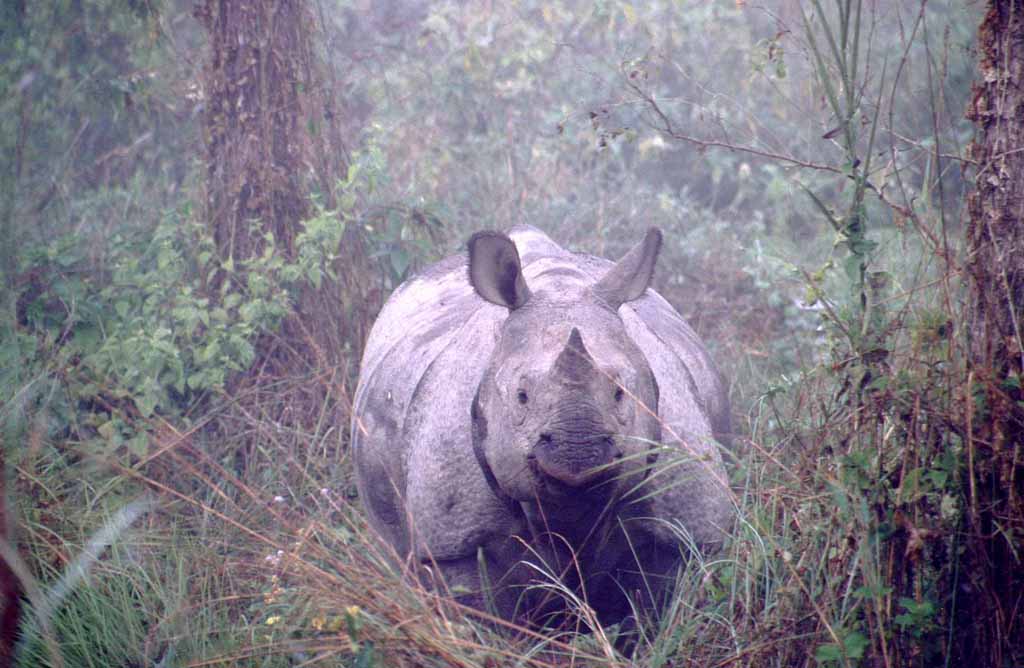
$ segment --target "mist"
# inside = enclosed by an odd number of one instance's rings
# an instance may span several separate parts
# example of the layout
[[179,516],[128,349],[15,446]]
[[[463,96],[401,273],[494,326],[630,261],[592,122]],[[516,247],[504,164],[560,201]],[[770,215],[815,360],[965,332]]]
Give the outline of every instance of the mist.
[[[884,665],[950,665],[973,651],[972,629],[994,627],[984,586],[965,594],[960,557],[970,521],[993,533],[976,489],[1015,489],[1017,456],[977,469],[974,458],[976,424],[1015,411],[983,392],[962,340],[970,317],[969,212],[979,76],[978,29],[985,3],[938,0],[533,1],[311,0],[295,3],[164,0],[55,0],[0,8],[0,269],[6,282],[0,351],[0,409],[7,477],[11,599],[43,611],[11,652],[24,666],[111,655],[110,666],[242,661],[267,651],[284,665],[342,658],[346,665],[497,665],[513,656],[539,666],[584,656],[589,665],[618,666],[632,660],[581,604],[553,635],[474,617],[414,581],[366,524],[350,454],[353,400],[364,344],[381,308],[397,288],[440,259],[462,253],[474,232],[533,225],[568,249],[618,260],[653,227],[664,234],[652,285],[697,333],[721,371],[735,434],[722,451],[738,522],[722,554],[685,561],[669,620],[642,629],[635,656],[644,665]],[[1004,375],[991,386],[1019,393],[1019,378]],[[49,600],[45,584],[75,582]],[[67,578],[68,562],[92,577]],[[992,563],[1017,563],[1001,551]]]

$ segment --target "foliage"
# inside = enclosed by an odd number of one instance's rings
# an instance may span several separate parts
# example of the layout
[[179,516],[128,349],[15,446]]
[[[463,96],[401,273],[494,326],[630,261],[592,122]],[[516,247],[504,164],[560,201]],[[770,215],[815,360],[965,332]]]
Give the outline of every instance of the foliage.
[[10,282],[16,263],[12,254],[25,243],[35,243],[72,232],[95,254],[101,256],[106,239],[121,231],[115,224],[125,220],[155,222],[151,214],[176,201],[190,167],[186,156],[191,125],[190,106],[180,96],[180,64],[168,63],[169,45],[160,39],[159,3],[116,0],[60,1],[45,3],[5,3],[0,22],[0,149],[9,159],[0,175],[0,231],[5,239],[2,269]]
[[[708,340],[733,383],[737,437],[729,456],[739,521],[727,550],[686,564],[673,605],[659,625],[642,625],[636,665],[956,665],[949,639],[972,630],[959,612],[972,584],[959,567],[972,470],[965,420],[984,418],[985,396],[964,383],[958,254],[959,208],[967,183],[957,171],[970,129],[961,116],[972,74],[973,9],[952,2],[656,3],[549,1],[490,3],[348,1],[316,5],[322,47],[331,61],[352,146],[349,171],[334,193],[317,192],[289,260],[268,235],[262,254],[245,262],[218,261],[200,207],[197,115],[203,104],[188,53],[202,45],[184,5],[91,0],[4,8],[0,147],[16,159],[2,181],[8,307],[0,336],[0,412],[7,465],[14,473],[24,558],[44,591],[114,511],[144,487],[159,491],[162,506],[119,540],[53,619],[66,665],[175,663],[367,665],[628,665],[615,646],[615,630],[543,635],[494,623],[408,583],[362,520],[347,458],[345,428],[324,405],[299,427],[287,416],[310,410],[297,398],[313,385],[342,406],[358,366],[358,342],[346,342],[347,366],[318,368],[238,389],[231,382],[268,344],[287,347],[296,331],[281,332],[303,285],[332,292],[350,268],[339,262],[347,228],[366,232],[379,293],[386,294],[425,263],[452,251],[471,230],[529,222],[582,250],[615,257],[652,224],[666,230],[658,287]],[[21,662],[32,666],[47,650],[36,637]]]
[[[105,460],[114,454],[127,455],[126,462],[146,456],[157,419],[185,419],[200,408],[211,393],[222,393],[230,376],[248,369],[254,359],[257,339],[276,328],[293,307],[295,293],[304,284],[320,285],[324,280],[337,280],[332,271],[346,223],[346,214],[320,209],[297,236],[297,257],[293,263],[286,260],[268,235],[262,255],[246,262],[218,261],[209,232],[186,208],[168,212],[153,231],[110,239],[106,266],[100,274],[90,272],[78,239],[71,235],[25,249],[20,274],[32,278],[16,295],[20,322],[0,342],[5,358],[11,361],[3,387],[18,390],[32,378],[50,390],[37,408],[54,413],[51,423],[71,429],[64,434],[80,440],[81,452]],[[16,442],[32,399],[23,390],[19,396],[5,396],[4,422],[9,441]],[[350,210],[358,189],[373,187],[360,177],[357,161],[345,183],[338,184],[342,204]],[[245,276],[245,281],[220,281],[216,294],[208,288],[217,274]]]

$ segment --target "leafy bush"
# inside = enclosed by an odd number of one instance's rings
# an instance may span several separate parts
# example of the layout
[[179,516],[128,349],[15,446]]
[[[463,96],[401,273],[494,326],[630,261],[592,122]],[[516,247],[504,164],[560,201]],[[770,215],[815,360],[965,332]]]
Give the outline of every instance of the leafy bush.
[[[54,412],[54,423],[71,426],[68,436],[82,440],[83,451],[105,458],[116,453],[146,456],[154,418],[186,419],[212,393],[223,393],[232,375],[248,370],[260,337],[274,330],[293,309],[294,294],[304,283],[319,287],[323,280],[330,280],[345,226],[345,215],[321,209],[297,237],[297,258],[290,262],[267,237],[264,254],[245,263],[217,260],[208,230],[187,207],[168,213],[151,232],[111,238],[102,267],[91,269],[80,238],[72,234],[25,250],[20,275],[28,277],[17,293],[19,324],[7,327],[0,349],[11,364],[4,380],[7,430],[24,422],[28,397],[23,384],[33,377],[51,379],[48,411]],[[353,170],[349,183],[339,185],[348,192],[362,186]]]

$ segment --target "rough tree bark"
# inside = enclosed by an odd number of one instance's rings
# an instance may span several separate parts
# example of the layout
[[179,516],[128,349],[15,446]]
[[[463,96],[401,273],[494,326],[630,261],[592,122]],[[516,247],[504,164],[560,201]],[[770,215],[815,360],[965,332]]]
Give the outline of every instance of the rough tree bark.
[[1023,665],[1024,659],[1024,474],[1024,394],[1022,390],[1022,320],[1024,316],[1024,0],[990,0],[978,34],[979,76],[967,115],[975,124],[976,134],[970,155],[977,164],[975,188],[968,198],[967,267],[970,289],[968,317],[969,344],[968,348],[969,378],[965,400],[969,434],[967,479],[966,546],[958,620],[960,658],[975,666]]
[[[244,284],[245,261],[263,254],[266,232],[272,233],[276,248],[291,260],[296,256],[295,242],[303,221],[312,216],[311,193],[318,190],[327,208],[334,208],[334,185],[346,174],[347,162],[333,91],[312,41],[321,33],[306,0],[199,0],[194,13],[209,32],[209,54],[203,77],[207,108],[204,122],[207,168],[206,216],[223,263],[230,260],[236,279]],[[335,268],[342,284],[308,289],[300,296],[295,315],[284,324],[281,337],[263,340],[253,372],[279,378],[299,373],[318,373],[340,367],[363,340],[374,305],[366,298],[367,256],[358,226],[349,224]],[[221,280],[229,280],[222,274],[215,277],[210,293],[215,296]]]
[[196,12],[210,34],[210,59],[206,72],[205,90],[208,108],[205,119],[207,150],[207,213],[219,251],[224,258],[248,259],[262,250],[264,230],[273,232],[277,243],[291,251],[299,221],[309,216],[309,203],[303,191],[304,154],[302,121],[305,101],[299,87],[304,80],[300,68],[307,55],[308,18],[302,2],[207,0]]
[[[11,665],[20,620],[21,594],[21,587],[17,576],[12,568],[2,556],[0,556],[0,668]],[[0,540],[7,541],[11,538],[8,530],[9,520],[6,510],[6,472],[4,466],[3,443],[0,443]]]

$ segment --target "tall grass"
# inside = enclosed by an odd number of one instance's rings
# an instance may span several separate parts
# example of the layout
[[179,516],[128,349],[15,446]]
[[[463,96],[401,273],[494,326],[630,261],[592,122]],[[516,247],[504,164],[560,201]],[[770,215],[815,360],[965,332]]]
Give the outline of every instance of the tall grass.
[[[43,625],[29,626],[19,665],[62,665],[49,652],[59,646],[63,665],[110,665],[595,666],[858,665],[869,656],[886,665],[906,665],[909,656],[928,666],[954,627],[929,589],[945,583],[926,567],[948,578],[955,559],[951,532],[915,536],[919,522],[942,518],[955,527],[955,507],[942,510],[958,468],[935,458],[942,442],[927,425],[939,390],[918,391],[916,377],[943,359],[944,341],[929,328],[928,311],[910,311],[911,327],[889,363],[905,387],[867,393],[872,412],[851,409],[841,377],[824,364],[756,396],[731,456],[731,482],[737,498],[737,526],[722,553],[689,558],[678,578],[677,592],[658,626],[644,625],[632,658],[616,650],[616,628],[579,635],[572,630],[595,627],[584,602],[573,601],[578,621],[568,621],[561,633],[540,633],[460,607],[443,594],[418,587],[364,522],[336,425],[322,422],[311,433],[285,428],[269,416],[287,414],[292,393],[286,385],[254,406],[226,399],[218,409],[221,428],[181,432],[163,423],[149,458],[122,469],[101,486],[73,490],[78,469],[61,460],[64,446],[45,447],[18,467],[24,483],[47,502],[24,508],[26,541],[43,591],[50,591],[106,523],[101,520],[139,488],[154,490],[160,502],[130,527],[119,527],[114,546],[83,563],[86,576],[52,615],[49,638]],[[296,377],[296,386],[325,380]],[[553,581],[555,594],[572,596]]]
[[[759,280],[798,283],[805,298],[799,334],[766,341],[762,332],[728,330],[735,339],[715,342],[732,372],[737,438],[727,455],[737,523],[720,553],[690,556],[678,576],[676,593],[659,621],[641,623],[633,655],[621,653],[617,628],[599,629],[588,606],[551,577],[545,585],[574,611],[559,630],[527,628],[458,606],[445,592],[424,590],[366,524],[353,484],[345,432],[352,368],[321,368],[270,382],[255,372],[245,383],[211,392],[172,419],[140,414],[100,392],[61,403],[59,383],[73,385],[75,365],[56,340],[44,340],[51,357],[10,390],[4,418],[23,410],[28,427],[5,438],[17,502],[29,606],[18,661],[21,666],[568,666],[954,666],[970,659],[956,654],[956,638],[972,631],[959,612],[969,576],[960,569],[962,521],[975,477],[966,434],[975,399],[966,383],[958,331],[961,306],[954,219],[939,142],[913,150],[896,138],[892,113],[906,84],[902,61],[866,67],[868,33],[860,2],[842,0],[833,6],[812,1],[802,16],[810,58],[836,126],[842,165],[806,180],[806,194],[835,243],[819,268],[776,263]],[[100,430],[82,407],[103,401],[144,437],[128,456],[120,445],[96,452],[83,441]],[[918,16],[905,47],[918,44],[927,27]],[[144,512],[124,512],[142,493],[153,502]],[[944,104],[931,78],[927,93],[935,110]],[[50,424],[58,404],[72,426]],[[801,365],[784,365],[772,356],[780,349]],[[792,302],[792,290],[779,288],[774,295]],[[935,138],[951,134],[936,121]],[[902,157],[911,150],[924,169]]]

